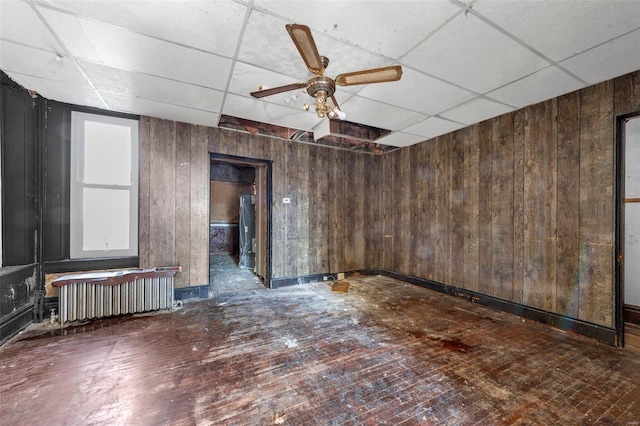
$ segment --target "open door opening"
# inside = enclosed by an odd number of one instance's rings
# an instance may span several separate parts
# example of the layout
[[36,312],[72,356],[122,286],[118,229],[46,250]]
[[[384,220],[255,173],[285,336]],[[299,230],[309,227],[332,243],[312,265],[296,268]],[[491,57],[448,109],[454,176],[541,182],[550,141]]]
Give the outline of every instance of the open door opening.
[[618,185],[619,189],[618,200],[617,252],[618,266],[616,295],[617,313],[617,327],[619,331],[619,338],[621,346],[640,352],[640,113],[620,118],[618,124]]
[[270,274],[270,222],[269,218],[270,194],[270,162],[266,161],[222,155],[212,154],[210,173],[210,224],[209,253],[210,257],[209,288],[211,295],[238,291],[269,288],[271,279]]

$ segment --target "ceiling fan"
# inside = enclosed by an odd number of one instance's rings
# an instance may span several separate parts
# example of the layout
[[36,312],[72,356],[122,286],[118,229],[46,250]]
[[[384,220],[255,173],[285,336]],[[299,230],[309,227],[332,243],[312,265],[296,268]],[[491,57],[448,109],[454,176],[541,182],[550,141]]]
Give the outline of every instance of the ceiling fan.
[[[300,82],[278,87],[260,90],[250,93],[254,98],[261,98],[293,90],[305,88],[307,93],[315,99],[315,110],[318,117],[322,119],[326,116],[331,119],[344,119],[347,115],[342,112],[334,95],[336,86],[346,86],[395,81],[400,80],[402,73],[402,69],[400,65],[357,71],[338,75],[335,79],[325,76],[324,73],[329,63],[329,59],[319,54],[310,30],[308,26],[297,24],[287,24],[286,28],[293,41],[309,70],[316,75],[306,82]],[[327,106],[327,101],[330,97],[334,107]],[[309,106],[305,104],[305,109],[309,110]]]

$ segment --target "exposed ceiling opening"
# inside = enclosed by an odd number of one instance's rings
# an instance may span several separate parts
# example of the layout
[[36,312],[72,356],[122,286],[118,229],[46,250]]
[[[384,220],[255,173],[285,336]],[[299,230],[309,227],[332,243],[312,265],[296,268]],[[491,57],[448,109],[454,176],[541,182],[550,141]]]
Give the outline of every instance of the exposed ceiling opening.
[[250,120],[222,115],[219,122],[219,127],[233,130],[283,139],[297,142],[321,145],[326,147],[367,153],[379,155],[399,148],[378,143],[375,141],[390,133],[390,130],[357,124],[346,121],[325,119],[312,131],[288,128],[271,124],[257,122]]

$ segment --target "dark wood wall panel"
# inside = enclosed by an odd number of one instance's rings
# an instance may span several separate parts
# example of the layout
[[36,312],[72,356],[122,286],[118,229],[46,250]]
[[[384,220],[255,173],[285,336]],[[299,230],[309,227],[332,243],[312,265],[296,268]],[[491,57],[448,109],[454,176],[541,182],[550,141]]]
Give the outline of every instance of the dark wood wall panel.
[[478,260],[479,264],[478,288],[478,292],[485,294],[491,294],[492,270],[492,195],[492,142],[492,127],[491,122],[482,122],[479,126],[478,134],[479,156],[479,214],[478,218],[479,236],[479,243],[480,251]]
[[613,314],[614,290],[613,283],[614,271],[613,267],[614,217],[614,149],[613,130],[615,122],[613,116],[613,80],[584,89],[581,94],[580,112],[581,116],[580,129],[580,245],[581,249],[580,266],[579,314],[581,318],[588,318],[595,323],[613,325]]
[[[383,244],[382,266],[390,269],[407,264],[391,260],[405,252],[418,267],[409,267],[409,274],[612,328],[614,319],[615,116],[640,111],[640,71],[631,74],[510,113],[402,150],[410,155],[409,159],[396,152],[383,156],[383,202],[385,239],[394,242]],[[402,186],[410,188],[409,236],[399,226],[407,213],[398,194]],[[409,183],[405,173],[400,173],[402,167],[408,168]],[[432,251],[434,262],[428,260]]]
[[524,304],[549,311],[555,311],[556,290],[556,217],[557,157],[555,100],[534,105],[526,109],[525,146],[525,179],[524,183],[525,205],[524,213],[525,227],[525,247],[524,256],[525,262],[524,279]]
[[[191,126],[184,123],[176,123],[175,169],[175,235],[190,235],[191,225],[190,226],[191,196]],[[182,271],[176,275],[175,284],[177,288],[188,286],[190,282],[191,263],[190,248],[190,238],[175,238],[175,253],[176,259],[181,259],[180,264]]]
[[491,295],[500,299],[511,300],[513,296],[514,234],[513,194],[513,176],[514,172],[513,139],[513,114],[507,114],[492,120],[491,139],[492,162],[491,203],[492,208],[491,227],[492,253],[491,263]]
[[411,232],[410,225],[411,210],[410,199],[410,181],[412,177],[410,167],[410,149],[396,151],[392,154],[394,158],[394,176],[395,180],[394,197],[393,201],[395,214],[393,215],[394,227],[393,250],[395,254],[392,258],[392,270],[406,274],[409,273],[409,264],[414,262],[409,256],[398,255],[401,253],[410,253]]
[[[367,172],[380,185],[382,158],[267,137],[143,117],[141,121],[140,250],[141,267],[172,263],[182,265],[183,271],[177,278],[177,286],[203,285],[208,281],[208,260],[209,156],[211,152],[272,161],[272,278],[294,277],[342,272],[379,267],[379,243],[382,228],[379,191],[364,179]],[[291,202],[285,205],[282,198],[289,198]]]
[[434,257],[435,261],[434,280],[440,282],[450,282],[450,270],[451,228],[450,197],[451,189],[450,185],[451,171],[451,134],[436,139],[436,145],[435,166],[434,170],[435,174],[435,217],[431,227],[434,243]]
[[558,98],[558,160],[557,227],[558,231],[557,260],[557,284],[556,288],[557,304],[557,310],[573,317],[579,317],[579,282],[580,236],[580,174],[575,172],[580,169],[580,95],[578,91]]
[[362,203],[364,211],[362,226],[364,230],[364,251],[363,268],[378,267],[372,265],[381,265],[380,249],[382,245],[383,227],[380,210],[381,209],[382,177],[381,163],[383,158],[382,156],[363,156],[364,168],[362,178]]
[[450,220],[451,234],[449,256],[451,257],[449,271],[450,269],[450,282],[455,286],[464,287],[464,270],[465,258],[464,260],[465,224],[464,197],[465,171],[464,167],[465,153],[464,141],[462,132],[456,132],[451,134],[450,144],[451,146],[451,171],[450,212],[451,210]]
[[394,227],[395,223],[393,219],[395,214],[394,198],[393,200],[395,188],[395,172],[394,165],[397,160],[397,152],[393,152],[383,157],[382,168],[383,173],[382,184],[381,203],[381,218],[383,223],[382,246],[381,267],[387,269],[392,269],[392,262],[394,254],[393,250],[394,232]]
[[513,147],[514,151],[513,156],[514,161],[513,188],[513,219],[514,241],[512,301],[516,303],[524,303],[525,269],[525,259],[524,255],[525,245],[525,194],[524,190],[525,174],[525,140],[526,118],[525,110],[519,110],[514,113],[514,142]]
[[150,256],[150,224],[151,210],[150,203],[151,181],[150,171],[151,143],[151,117],[142,116],[139,122],[139,214],[138,245],[139,261],[140,267],[148,267],[152,266]]
[[464,201],[463,210],[463,232],[464,241],[462,259],[463,275],[459,286],[472,291],[478,291],[479,261],[480,250],[479,237],[479,155],[478,134],[479,126],[475,125],[459,131],[457,138],[462,139],[464,160],[462,173],[464,177],[462,197]]
[[[422,192],[424,179],[421,177],[419,168],[420,160],[421,144],[414,144],[407,151],[409,154],[409,170],[415,172],[415,175],[409,177],[409,194],[419,194]],[[409,263],[408,274],[412,276],[418,276],[421,243],[420,234],[411,232],[409,236],[409,258],[415,260]],[[410,210],[410,217],[409,230],[420,229],[421,213],[421,209],[412,207]],[[411,202],[419,203],[418,198]]]
[[421,264],[422,268],[426,273],[426,277],[433,280],[436,262],[434,237],[437,205],[433,200],[435,199],[436,189],[435,181],[432,177],[435,172],[435,161],[436,157],[435,146],[435,140],[425,142],[425,148],[421,157],[424,158],[424,168],[423,175],[426,180],[424,184],[426,188],[426,192],[424,196],[420,195],[425,206],[422,210],[423,224],[422,240]]
[[176,123],[171,121],[151,118],[150,136],[151,140],[149,174],[151,183],[149,196],[150,200],[150,257],[149,261],[152,266],[164,266],[176,264],[176,214],[175,210],[176,204]]

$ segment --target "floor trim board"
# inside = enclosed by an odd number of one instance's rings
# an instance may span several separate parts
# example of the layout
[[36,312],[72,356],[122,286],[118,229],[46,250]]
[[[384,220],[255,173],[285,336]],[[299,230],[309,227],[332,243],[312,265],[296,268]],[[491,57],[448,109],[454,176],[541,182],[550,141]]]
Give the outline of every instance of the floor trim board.
[[627,322],[635,324],[640,324],[640,307],[632,305],[629,305],[625,304],[623,309],[624,313],[624,321]]
[[174,288],[174,299],[178,300],[197,299],[207,299],[210,297],[209,292],[209,285],[201,285],[199,286],[193,286],[178,288]]
[[534,321],[549,325],[562,330],[569,331],[595,339],[611,346],[617,346],[616,330],[614,329],[531,307],[501,299],[433,281],[403,274],[384,269],[378,269],[378,274],[410,283],[432,290],[459,298]]
[[34,311],[34,304],[30,303],[11,313],[2,318],[0,322],[0,346],[8,340],[33,322]]
[[[272,289],[289,286],[327,281],[328,282],[338,280],[338,273],[323,273],[319,274],[314,274],[296,277],[292,277],[272,278]],[[347,278],[355,274],[376,275],[377,269],[369,269],[365,270],[361,270],[345,271],[344,273]]]
[[315,274],[309,275],[296,277],[292,277],[272,278],[271,283],[271,288],[273,289],[290,286],[302,284],[309,284],[309,283],[325,281],[326,276],[328,281],[332,274]]

